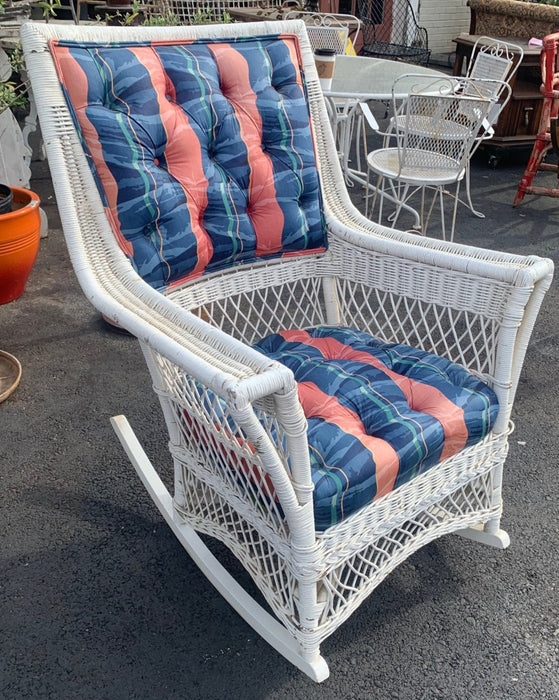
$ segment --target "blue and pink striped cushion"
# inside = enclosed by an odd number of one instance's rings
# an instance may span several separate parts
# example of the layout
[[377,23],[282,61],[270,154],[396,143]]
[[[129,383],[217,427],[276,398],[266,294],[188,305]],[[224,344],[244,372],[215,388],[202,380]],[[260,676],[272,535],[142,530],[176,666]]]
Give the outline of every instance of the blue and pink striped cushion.
[[308,421],[308,441],[314,485],[314,509],[317,529],[323,530],[347,517],[363,506],[388,493],[441,461],[482,440],[490,432],[498,411],[497,397],[490,388],[461,367],[441,357],[402,344],[384,344],[365,333],[347,328],[320,327],[308,330],[288,330],[269,336],[255,345],[266,355],[277,360],[291,369],[298,384],[299,397]]
[[[157,289],[164,289],[203,274],[259,259],[323,251],[327,243],[311,128],[297,41],[292,35],[224,42],[195,41],[178,44],[116,44],[103,46],[60,42],[51,44],[59,75],[115,235],[140,275]],[[271,336],[256,344],[261,351],[291,368],[298,383],[300,400],[308,420],[308,438],[314,485],[314,504],[317,529],[324,530],[444,459],[485,438],[499,410],[494,392],[462,368],[436,356],[402,345],[384,345],[364,333],[349,329],[321,327],[305,331],[289,330]]]
[[57,70],[116,237],[141,276],[151,285],[161,290],[200,275],[257,259],[322,251],[326,246],[321,194],[297,38],[290,35],[229,41],[90,45],[71,42],[51,42]]

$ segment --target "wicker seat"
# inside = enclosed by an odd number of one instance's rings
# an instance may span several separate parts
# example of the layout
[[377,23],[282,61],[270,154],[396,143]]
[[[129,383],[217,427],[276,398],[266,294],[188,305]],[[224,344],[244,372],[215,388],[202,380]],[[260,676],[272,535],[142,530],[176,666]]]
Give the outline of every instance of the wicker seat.
[[[500,528],[502,474],[515,389],[539,305],[551,281],[552,262],[425,239],[373,224],[355,209],[347,195],[306,30],[298,21],[189,27],[66,27],[28,23],[22,27],[22,40],[70,255],[85,293],[100,312],[139,338],[165,416],[174,466],[174,494],[170,494],[123,416],[112,419],[116,430],[143,481],[169,525],[208,578],[249,623],[283,655],[318,682],[329,674],[319,647],[396,566],[429,540],[454,532],[501,548],[509,539]],[[206,548],[198,532],[221,540],[247,569],[272,613],[259,605]]]

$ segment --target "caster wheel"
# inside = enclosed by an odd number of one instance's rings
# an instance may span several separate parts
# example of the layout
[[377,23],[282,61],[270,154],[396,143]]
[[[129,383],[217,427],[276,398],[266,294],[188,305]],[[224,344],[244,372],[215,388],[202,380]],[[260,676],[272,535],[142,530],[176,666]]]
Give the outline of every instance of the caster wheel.
[[488,160],[488,164],[491,169],[496,169],[499,163],[497,156],[493,155],[491,155]]

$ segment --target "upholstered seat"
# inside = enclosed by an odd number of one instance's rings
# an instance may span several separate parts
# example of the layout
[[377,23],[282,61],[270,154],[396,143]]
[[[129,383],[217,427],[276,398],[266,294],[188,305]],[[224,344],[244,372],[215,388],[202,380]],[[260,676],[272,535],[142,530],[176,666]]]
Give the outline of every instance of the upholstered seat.
[[320,327],[303,331],[293,330],[275,334],[258,343],[257,347],[292,370],[297,384],[299,398],[308,422],[307,434],[314,487],[313,497],[316,529],[323,530],[341,521],[363,506],[385,495],[436,464],[485,438],[490,431],[498,410],[497,397],[488,386],[457,365],[435,355],[404,345],[383,343],[360,331],[342,328]]

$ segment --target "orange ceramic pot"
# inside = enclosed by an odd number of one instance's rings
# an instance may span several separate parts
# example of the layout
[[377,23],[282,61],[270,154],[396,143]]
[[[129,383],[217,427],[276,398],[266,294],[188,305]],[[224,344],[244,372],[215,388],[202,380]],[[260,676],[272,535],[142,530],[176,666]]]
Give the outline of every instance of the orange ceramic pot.
[[7,303],[19,297],[23,292],[31,270],[36,258],[39,246],[41,224],[39,207],[40,203],[39,197],[34,193],[24,188],[12,187],[13,197],[13,208],[11,212],[0,214],[0,304]]

